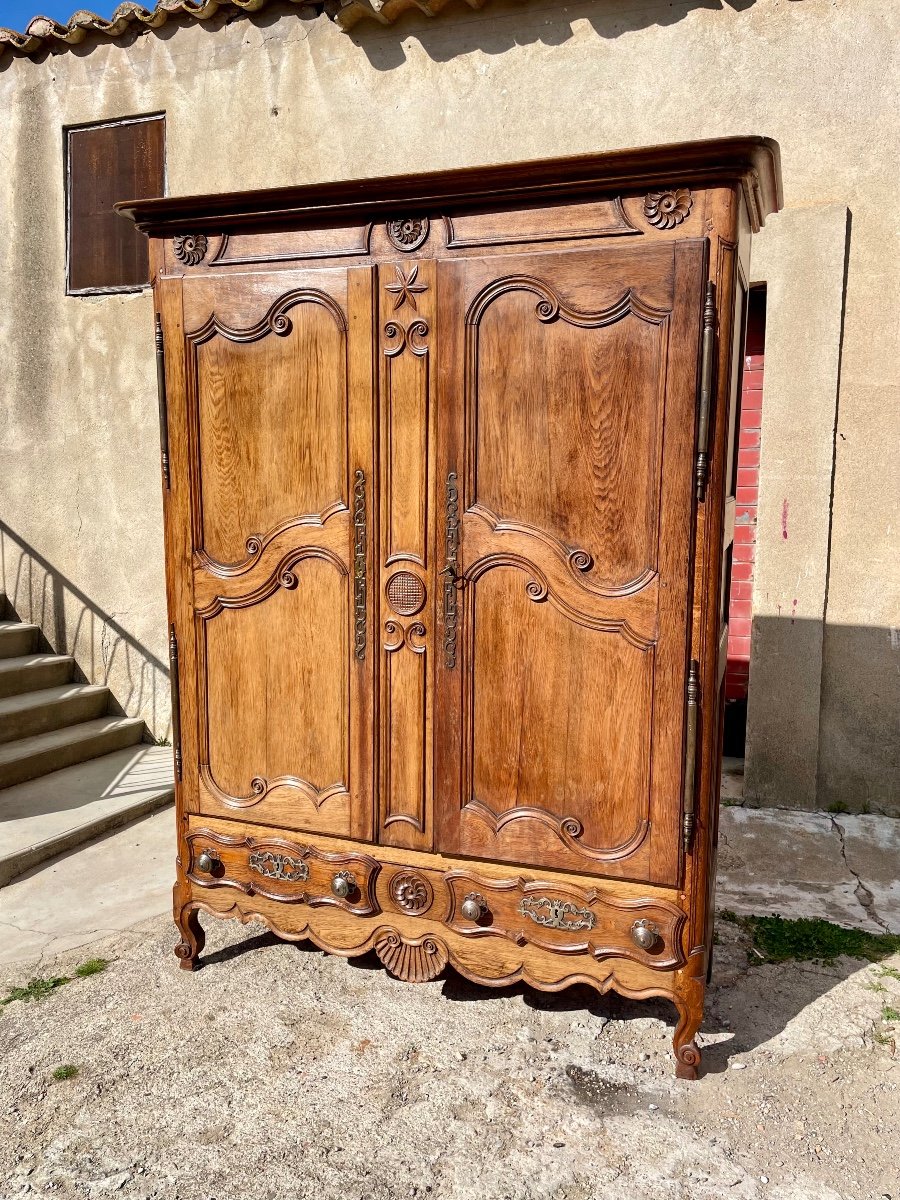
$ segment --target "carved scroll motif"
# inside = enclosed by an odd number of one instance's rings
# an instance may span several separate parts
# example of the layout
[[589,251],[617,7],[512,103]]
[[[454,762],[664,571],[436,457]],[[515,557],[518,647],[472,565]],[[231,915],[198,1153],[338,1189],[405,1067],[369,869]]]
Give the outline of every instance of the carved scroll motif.
[[398,322],[392,321],[387,322],[384,327],[385,342],[384,353],[388,358],[397,358],[408,346],[414,355],[422,357],[428,353],[428,347],[425,340],[429,333],[429,325],[424,319],[418,318],[405,327]]

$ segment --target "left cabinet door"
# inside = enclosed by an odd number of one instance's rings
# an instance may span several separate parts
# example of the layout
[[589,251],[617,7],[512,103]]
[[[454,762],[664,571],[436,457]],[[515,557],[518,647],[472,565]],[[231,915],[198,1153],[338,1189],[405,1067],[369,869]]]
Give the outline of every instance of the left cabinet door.
[[170,607],[179,641],[184,806],[189,810],[281,827],[369,839],[373,836],[372,482],[374,474],[372,274],[368,267],[276,272],[163,281],[159,292],[166,344],[172,486],[166,509]]

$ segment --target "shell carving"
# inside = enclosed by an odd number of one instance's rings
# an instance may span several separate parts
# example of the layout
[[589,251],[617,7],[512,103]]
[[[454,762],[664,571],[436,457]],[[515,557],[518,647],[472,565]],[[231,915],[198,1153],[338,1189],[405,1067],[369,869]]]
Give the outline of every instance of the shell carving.
[[693,200],[690,190],[686,188],[676,188],[663,191],[649,193],[644,199],[643,212],[650,224],[659,229],[670,229],[682,223],[691,211]]
[[394,931],[388,931],[379,937],[374,946],[375,952],[384,966],[392,975],[409,983],[425,983],[435,978],[446,966],[449,956],[446,945],[438,939],[428,936],[412,941],[407,941]]
[[173,237],[173,251],[177,259],[186,265],[192,266],[200,263],[206,255],[208,247],[208,238],[203,233],[194,235],[182,235]]

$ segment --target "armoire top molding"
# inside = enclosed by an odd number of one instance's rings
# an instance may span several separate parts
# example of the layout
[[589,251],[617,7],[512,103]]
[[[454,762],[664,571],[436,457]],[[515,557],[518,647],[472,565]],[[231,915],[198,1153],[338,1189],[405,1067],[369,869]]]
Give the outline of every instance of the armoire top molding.
[[634,188],[681,185],[708,186],[741,185],[753,231],[759,231],[768,215],[781,209],[783,201],[778,143],[762,136],[728,138],[613,151],[608,153],[272,189],[123,201],[115,209],[149,235],[165,236],[182,231],[188,221],[192,230],[206,229],[224,233],[243,228],[278,228],[333,219],[342,220],[438,207],[442,213],[489,205],[523,204]]

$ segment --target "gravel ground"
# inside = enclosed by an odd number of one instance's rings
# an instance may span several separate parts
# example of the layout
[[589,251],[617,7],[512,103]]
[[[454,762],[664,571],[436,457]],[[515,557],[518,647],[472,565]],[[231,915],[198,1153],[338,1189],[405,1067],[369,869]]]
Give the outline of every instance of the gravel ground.
[[[416,988],[394,980],[369,956],[349,963],[236,924],[208,919],[207,966],[193,976],[177,969],[172,923],[159,918],[90,949],[113,960],[105,972],[69,984],[38,1001],[9,1003],[0,1013],[0,1196],[116,1197],[175,1200],[379,1200],[433,1197],[438,1200],[752,1200],[900,1200],[900,1069],[882,1013],[886,1003],[900,1009],[900,980],[869,964],[844,959],[829,968],[805,963],[748,967],[745,934],[723,921],[704,1036],[706,1075],[698,1084],[675,1081],[670,1046],[673,1010],[663,1002],[633,1003],[578,987],[559,995],[479,989],[454,974]],[[68,973],[87,956],[83,950],[16,975],[7,967],[3,985],[22,985],[28,976]],[[51,1072],[65,1063],[78,1067],[77,1077],[57,1082]]]

